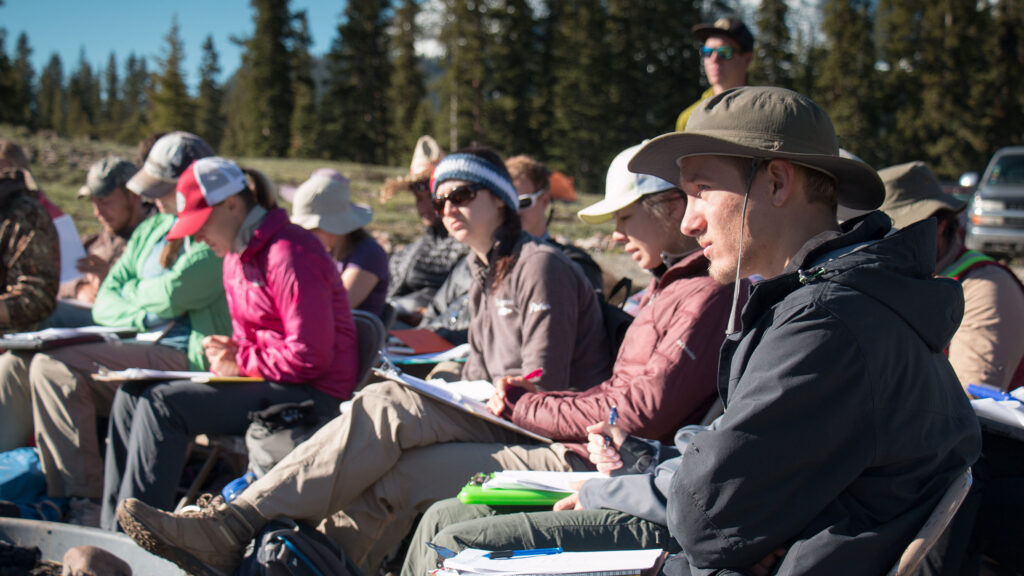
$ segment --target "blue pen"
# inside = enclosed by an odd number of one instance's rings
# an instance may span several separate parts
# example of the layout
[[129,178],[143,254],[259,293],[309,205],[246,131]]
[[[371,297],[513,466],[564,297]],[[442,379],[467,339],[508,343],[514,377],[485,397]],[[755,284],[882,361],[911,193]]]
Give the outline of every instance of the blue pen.
[[544,548],[528,550],[509,550],[492,552],[485,555],[488,559],[506,559],[533,556],[542,555],[550,555],[561,554],[564,550],[560,547]]
[[978,398],[988,398],[1000,401],[1010,401],[1021,402],[1021,401],[1009,394],[1001,391],[993,387],[983,385],[969,384],[967,390],[969,394]]
[[[615,426],[618,418],[617,406],[613,405],[610,410],[608,422],[609,426]],[[608,448],[611,442],[611,438],[605,435],[604,440],[604,447]]]

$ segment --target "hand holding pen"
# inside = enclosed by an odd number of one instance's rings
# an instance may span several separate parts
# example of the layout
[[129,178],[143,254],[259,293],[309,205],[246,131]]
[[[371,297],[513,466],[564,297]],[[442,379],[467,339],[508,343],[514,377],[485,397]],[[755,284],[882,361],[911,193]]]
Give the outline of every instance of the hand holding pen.
[[604,474],[609,474],[614,470],[622,467],[622,462],[619,450],[626,438],[626,433],[616,425],[618,414],[617,407],[613,406],[610,411],[609,420],[596,423],[587,427],[588,437],[588,451],[591,462],[595,464],[598,471]]
[[543,374],[543,369],[539,368],[532,371],[525,376],[521,377],[511,376],[505,376],[494,382],[495,394],[488,400],[487,405],[488,409],[494,414],[501,417],[505,407],[505,400],[509,387],[523,388],[526,392],[535,392],[537,389],[534,382],[540,378]]

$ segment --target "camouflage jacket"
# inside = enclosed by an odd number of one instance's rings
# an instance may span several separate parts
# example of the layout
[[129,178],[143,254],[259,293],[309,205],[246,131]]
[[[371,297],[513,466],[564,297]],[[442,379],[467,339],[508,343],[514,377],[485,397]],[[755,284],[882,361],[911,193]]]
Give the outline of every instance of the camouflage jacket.
[[23,173],[17,170],[0,170],[0,280],[4,281],[0,294],[0,333],[27,330],[50,314],[55,306],[60,274],[59,244],[56,230],[46,210],[38,200],[36,193],[27,189]]

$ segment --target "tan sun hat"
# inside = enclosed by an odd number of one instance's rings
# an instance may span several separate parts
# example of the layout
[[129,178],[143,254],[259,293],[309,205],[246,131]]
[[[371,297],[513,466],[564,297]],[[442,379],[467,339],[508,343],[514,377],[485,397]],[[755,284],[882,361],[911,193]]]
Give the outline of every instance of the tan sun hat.
[[930,217],[940,210],[949,210],[957,214],[966,208],[966,203],[943,191],[936,176],[924,162],[917,161],[884,168],[878,173],[885,185],[886,197],[879,209],[891,217],[894,227],[903,228]]
[[349,180],[335,171],[319,170],[296,189],[293,199],[291,221],[309,230],[318,228],[333,234],[347,234],[365,226],[372,220],[373,212],[369,206],[351,202]]
[[409,174],[405,176],[387,179],[380,193],[380,202],[386,202],[401,190],[406,189],[414,182],[429,179],[434,169],[446,156],[445,152],[433,137],[428,135],[423,135],[418,140],[415,146]]
[[838,204],[852,208],[870,210],[877,208],[885,196],[884,187],[876,171],[864,162],[840,157],[838,143],[833,125],[827,114],[812,100],[793,91],[777,87],[749,86],[728,90],[701,102],[691,115],[686,131],[666,134],[650,141],[637,153],[629,164],[630,171],[654,175],[671,182],[679,182],[679,160],[691,156],[710,155],[773,159],[785,159],[830,175],[837,182]]

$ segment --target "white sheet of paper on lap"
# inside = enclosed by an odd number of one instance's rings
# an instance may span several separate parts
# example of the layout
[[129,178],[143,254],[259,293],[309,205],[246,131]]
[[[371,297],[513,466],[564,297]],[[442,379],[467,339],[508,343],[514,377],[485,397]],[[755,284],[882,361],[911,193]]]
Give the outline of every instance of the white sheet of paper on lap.
[[79,279],[82,275],[76,267],[79,260],[88,256],[79,237],[72,216],[65,214],[53,219],[53,223],[57,231],[59,240],[61,269],[60,282],[62,283]]
[[456,571],[460,574],[474,574],[499,576],[552,575],[584,575],[605,576],[639,574],[654,567],[659,561],[663,553],[661,549],[637,550],[617,550],[590,552],[564,552],[559,554],[531,556],[505,559],[490,559],[485,556],[489,551],[474,549],[464,549],[457,556],[444,560],[444,569]]
[[574,483],[595,479],[600,479],[609,477],[599,472],[566,472],[505,470],[496,472],[493,477],[483,484],[484,489],[500,488],[505,489],[526,489],[559,492],[572,492]]
[[976,414],[1015,427],[1024,429],[1024,403],[1009,400],[1001,401],[988,398],[975,399],[971,401],[972,406]]

